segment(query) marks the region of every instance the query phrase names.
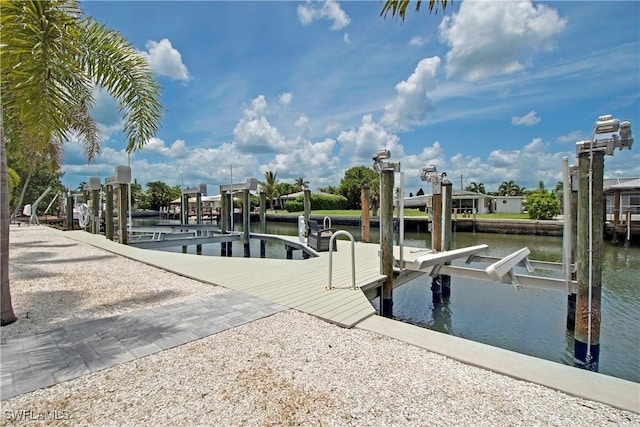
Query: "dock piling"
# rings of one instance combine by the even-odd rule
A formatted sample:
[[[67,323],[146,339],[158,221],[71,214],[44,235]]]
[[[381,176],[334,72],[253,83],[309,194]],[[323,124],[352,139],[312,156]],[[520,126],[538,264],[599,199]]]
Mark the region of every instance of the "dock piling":
[[[266,213],[266,194],[263,190],[260,193],[260,230],[261,234],[266,234],[267,230]],[[266,255],[266,240],[260,240],[260,257],[265,259]]]
[[[243,192],[243,211],[242,209],[243,217],[243,229],[244,251],[244,258],[251,258],[250,249],[250,197],[249,190],[245,189]]]
[[[370,241],[370,228],[369,205],[370,189],[368,184],[365,183],[361,189],[361,208],[362,212],[361,231],[361,241],[367,243]]]
[[[381,170],[380,181],[380,231],[381,253],[381,274],[386,276],[382,291],[382,315],[386,317],[392,317],[393,313],[393,264],[394,260],[393,249],[394,232],[393,229],[393,200],[394,178],[394,170],[390,168],[386,168]]]
[[[576,267],[577,277],[577,287],[574,352],[574,366],[593,371],[598,371],[600,342],[599,344],[601,313],[602,249],[603,243],[603,185],[604,151],[600,150],[589,152],[582,152],[578,154],[579,191],[578,196],[577,223],[578,230],[577,235]]]

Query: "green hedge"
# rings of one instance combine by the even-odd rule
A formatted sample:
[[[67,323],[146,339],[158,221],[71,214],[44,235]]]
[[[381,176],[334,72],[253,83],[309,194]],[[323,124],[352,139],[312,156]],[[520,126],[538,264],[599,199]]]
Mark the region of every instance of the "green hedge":
[[[289,212],[302,212],[304,211],[304,207],[303,202],[293,201],[286,201],[285,204],[285,209]]]
[[[319,194],[311,193],[311,210],[340,210],[347,209],[348,202],[347,198],[341,195],[325,194]],[[304,202],[304,195],[301,195],[295,200],[302,203]]]

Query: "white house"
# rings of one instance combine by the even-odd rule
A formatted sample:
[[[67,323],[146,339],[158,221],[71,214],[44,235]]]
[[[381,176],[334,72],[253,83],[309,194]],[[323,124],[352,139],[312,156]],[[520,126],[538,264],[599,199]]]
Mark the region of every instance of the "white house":
[[[524,196],[495,196],[494,201],[494,212],[499,213],[522,213],[523,209],[523,204]]]

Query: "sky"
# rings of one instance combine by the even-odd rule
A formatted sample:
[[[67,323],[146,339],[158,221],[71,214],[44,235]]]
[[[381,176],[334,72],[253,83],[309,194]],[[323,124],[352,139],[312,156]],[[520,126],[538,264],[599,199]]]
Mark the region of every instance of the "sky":
[[[129,158],[116,102],[97,87],[94,116],[103,134],[102,154],[89,165],[79,143],[65,142],[62,184],[74,188],[92,176],[106,177],[114,174],[115,166],[131,164],[133,178],[143,186],[152,180],[189,187],[207,183],[209,194],[218,194],[220,184],[245,182],[247,177],[262,179],[266,170],[276,172],[279,181],[293,183],[298,176],[309,182],[311,189],[338,185],[347,168],[372,165],[372,154],[385,147],[404,172],[405,195],[427,185],[419,179],[422,168],[432,163],[452,181],[455,189],[482,182],[487,191],[496,191],[501,181],[512,181],[524,188],[537,188],[540,180],[550,189],[562,180],[562,157],[575,164],[575,142],[591,138],[594,124],[599,115],[610,114],[621,120],[631,120],[633,135],[640,136],[640,1],[455,1],[444,11],[429,15],[425,2],[419,14],[410,5],[405,21],[381,16],[381,1],[326,1],[322,2],[266,1],[87,1],[80,3],[86,14],[123,34],[148,61],[162,88],[163,119],[158,134]],[[605,158],[605,178],[640,177],[640,143]]]

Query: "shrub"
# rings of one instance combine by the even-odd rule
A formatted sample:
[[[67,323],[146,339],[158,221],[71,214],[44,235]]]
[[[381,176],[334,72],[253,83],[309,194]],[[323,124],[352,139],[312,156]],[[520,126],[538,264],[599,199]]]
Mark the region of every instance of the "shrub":
[[[528,214],[531,219],[544,220],[552,219],[561,212],[559,201],[555,194],[540,191],[536,191],[529,194],[524,202],[524,206],[527,210]]]
[[[293,201],[286,201],[285,204],[285,209],[289,212],[300,212],[304,211],[304,207],[303,202],[295,200]]]
[[[341,195],[325,194],[319,194],[311,193],[311,210],[340,210],[347,209],[348,203],[347,198]],[[296,202],[301,203],[304,207],[304,195],[297,196]],[[305,210],[303,206],[301,210]],[[288,208],[286,209],[291,212]]]

